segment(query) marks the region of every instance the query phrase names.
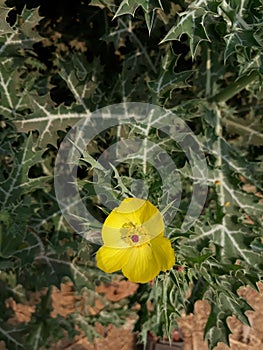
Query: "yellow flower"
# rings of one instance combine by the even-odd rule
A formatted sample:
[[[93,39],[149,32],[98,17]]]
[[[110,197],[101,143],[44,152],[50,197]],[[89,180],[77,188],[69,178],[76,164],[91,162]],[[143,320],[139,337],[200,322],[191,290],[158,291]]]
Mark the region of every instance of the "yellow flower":
[[[96,257],[98,267],[105,272],[110,273],[120,270],[130,281],[140,283],[147,283],[157,276],[161,271],[165,271],[171,269],[175,262],[175,256],[169,239],[164,237],[164,224],[162,216],[158,209],[147,200],[136,198],[127,198],[122,201],[119,207],[115,208],[109,215],[105,221],[102,230],[102,237],[104,245],[98,250]]]

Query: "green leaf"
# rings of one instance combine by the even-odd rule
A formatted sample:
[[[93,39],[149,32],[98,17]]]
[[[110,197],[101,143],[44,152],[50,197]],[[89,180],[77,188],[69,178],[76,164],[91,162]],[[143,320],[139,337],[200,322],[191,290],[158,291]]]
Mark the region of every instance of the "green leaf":
[[[24,54],[27,50],[32,52],[33,45],[41,40],[41,38],[35,30],[36,25],[39,24],[40,16],[39,18],[37,9],[31,10],[24,9],[21,15],[17,19],[16,27],[11,33],[7,33],[4,35],[0,35],[0,94],[1,100],[0,111],[2,115],[9,119],[13,119],[14,117],[23,116],[28,113],[29,106],[28,103],[28,92],[36,82],[35,74],[31,74],[24,65],[26,58]],[[23,74],[27,73],[27,79],[23,80]]]
[[[75,98],[76,102],[79,106],[83,108],[83,111],[89,112],[89,109],[87,105],[87,101],[94,95],[97,85],[97,84],[93,79],[94,71],[98,71],[101,67],[97,59],[93,61],[92,65],[88,64],[87,60],[77,55],[73,55],[71,60],[69,60],[65,63],[61,61],[59,73],[65,82]]]
[[[217,342],[223,342],[229,346],[229,336],[231,332],[226,322],[227,315],[226,314],[222,312],[221,308],[216,305],[213,303],[211,306],[211,310],[206,324],[204,332],[205,336],[205,339],[208,340],[209,348],[211,350],[219,343]]]
[[[0,36],[3,35],[14,32],[13,31],[13,30],[7,22],[6,20],[7,16],[11,9],[6,6],[5,4],[5,0],[0,0]]]
[[[0,110],[1,114],[10,119],[20,112],[18,111],[24,112],[28,108],[26,95],[26,91],[22,92],[21,95],[17,93],[17,87],[16,83],[19,78],[19,73],[17,69],[11,70],[13,68],[1,67],[0,78],[0,83],[1,103]]]
[[[223,119],[223,123],[228,131],[235,132],[241,136],[241,143],[244,144],[258,146],[263,146],[263,127],[259,117],[258,119],[254,114],[254,111],[251,107],[251,113],[245,118],[240,118],[234,115],[231,118],[227,117]]]
[[[0,57],[10,57],[13,61],[17,55],[19,51],[21,52],[25,49],[31,49],[33,44],[40,41],[42,38],[35,29],[36,25],[38,25],[41,18],[38,14],[38,9],[29,10],[24,8],[21,15],[17,17],[17,20],[15,29],[6,33],[0,33]],[[2,60],[1,64],[5,64]]]
[[[158,78],[153,81],[148,82],[148,86],[152,92],[161,98],[164,96],[171,95],[174,89],[182,89],[190,86],[190,83],[188,82],[194,73],[192,70],[186,71],[178,71],[177,63],[180,56],[175,55],[172,49],[169,49],[165,55],[162,60],[162,68],[160,71]]]
[[[70,109],[68,107],[64,106],[55,107],[53,101],[51,100],[49,95],[45,96],[31,95],[27,95],[28,102],[28,106],[32,107],[32,112],[22,119],[18,118],[13,122],[18,132],[27,133],[31,131],[37,130],[39,133],[38,143],[43,149],[49,144],[57,146],[57,130],[61,130],[66,131],[67,128],[74,125],[76,123],[82,118],[89,116],[89,113],[84,113],[82,107],[80,111],[79,105]],[[39,115],[41,110],[41,116]]]
[[[115,18],[122,15],[127,14],[134,16],[136,11],[141,6],[144,12],[146,22],[149,33],[151,32],[153,25],[153,24],[155,17],[155,11],[158,9],[162,9],[162,5],[161,0],[123,0],[119,6],[119,7],[114,17]]]
[[[40,41],[43,38],[38,34],[40,33],[36,30],[36,26],[39,25],[40,20],[44,17],[39,16],[39,8],[35,8],[31,9],[24,8],[21,15],[17,17],[17,23],[18,21],[21,23],[20,28],[21,34],[28,39],[30,38],[36,42]]]
[[[154,81],[148,83],[148,85],[152,91],[160,96],[164,94],[168,91],[172,91],[172,90],[177,88],[179,89],[190,86],[187,82],[191,77],[193,74],[193,70],[188,70],[190,71],[185,71],[178,73],[176,73],[168,71],[165,72],[160,76],[156,82]]]
[[[14,122],[18,132],[27,132],[37,130],[39,133],[38,144],[44,149],[49,143],[57,148],[57,130],[66,131],[68,127],[72,126],[77,123],[80,119],[89,117],[91,113],[89,108],[91,104],[90,100],[94,98],[98,85],[93,79],[94,71],[99,72],[101,67],[97,59],[90,65],[83,56],[73,55],[66,63],[61,60],[59,63],[60,67],[59,73],[61,77],[66,83],[75,100],[70,107],[65,105],[61,105],[57,107],[48,94],[41,96],[33,89],[30,91],[25,91],[25,95],[24,100],[30,110],[25,116],[18,116]]]
[[[140,6],[141,6],[142,1],[134,0],[123,0],[119,6],[119,7],[114,17],[120,16],[126,14],[130,14],[134,16],[136,9]]]
[[[224,37],[226,44],[224,55],[225,62],[231,55],[235,55],[240,59],[245,57],[249,64],[250,70],[252,66],[251,61],[254,61],[255,57],[262,52],[263,43],[261,34],[258,33],[262,31],[262,11],[260,6],[260,2],[244,0],[243,2],[235,1],[223,2],[219,5],[222,10],[222,14],[228,26],[228,33]]]
[[[256,238],[252,241],[250,245],[253,251],[262,253],[263,251],[263,246],[262,239],[258,237]]]
[[[209,41],[209,37],[205,27],[206,17],[210,12],[207,8],[207,0],[200,0],[198,1],[193,1],[188,7],[186,12],[180,13],[180,17],[177,24],[171,28],[168,33],[161,42],[162,43],[172,40],[180,40],[182,34],[186,34],[190,40],[190,49],[192,57],[195,57],[198,46],[202,41]]]
[[[225,342],[229,347],[229,336],[231,332],[227,324],[227,318],[233,314],[246,325],[250,326],[248,319],[245,315],[245,312],[248,311],[253,310],[251,306],[243,299],[242,299],[237,295],[226,292],[224,291],[215,296],[215,302],[211,302],[211,309],[209,317],[207,321],[206,326],[204,331],[205,339],[208,340],[209,348],[211,350],[220,342]],[[231,291],[231,285],[229,285]]]
[[[16,154],[14,150],[10,150],[12,156],[13,164],[12,169],[7,179],[1,182],[0,193],[0,201],[2,210],[9,207],[13,203],[19,201],[22,195],[32,192],[36,189],[44,188],[46,181],[50,178],[47,176],[42,176],[34,178],[29,178],[28,175],[30,168],[35,165],[41,163],[42,159],[43,150],[36,150],[35,147],[32,134],[27,138],[23,136],[24,141],[21,146],[19,151]]]
[[[247,29],[245,30],[238,30],[229,34],[225,36],[226,46],[226,48],[224,54],[224,59],[225,61],[232,55],[237,53],[240,47],[242,49],[245,47],[251,47],[260,48],[261,46],[254,36],[255,32],[253,29]],[[250,58],[251,60],[251,57],[247,57]]]
[[[0,327],[0,339],[5,341],[6,345],[7,343],[10,349],[25,349],[25,347],[22,341],[20,334],[20,332],[24,330],[24,325],[21,325],[15,328],[11,325],[5,324],[6,325]]]

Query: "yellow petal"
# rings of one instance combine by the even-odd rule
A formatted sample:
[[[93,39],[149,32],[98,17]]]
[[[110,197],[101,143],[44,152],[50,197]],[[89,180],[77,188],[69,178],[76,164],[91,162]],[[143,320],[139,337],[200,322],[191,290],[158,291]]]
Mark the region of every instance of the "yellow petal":
[[[102,246],[98,251],[96,255],[97,264],[98,268],[99,268],[105,272],[110,273],[120,270],[121,270],[124,265],[128,262],[131,248],[125,249],[119,249]]]
[[[105,225],[109,227],[117,228],[121,228],[124,224],[130,222],[140,224],[149,219],[158,209],[149,202],[149,201],[137,198],[126,198],[121,202],[120,206],[114,209],[109,215],[105,221]]]
[[[134,247],[131,249],[127,263],[123,266],[122,271],[123,273],[130,281],[140,283],[146,283],[150,281],[158,275],[162,271],[170,270],[175,263],[175,254],[170,241],[161,234],[157,237],[149,242],[138,247]]]
[[[164,233],[164,222],[161,214],[158,209],[149,219],[144,221],[142,225],[142,228],[149,234],[150,238],[151,239],[152,239],[160,235],[160,234],[163,235]]]
[[[158,209],[147,200],[136,198],[127,198],[122,201],[119,207],[115,208],[109,215],[105,221],[102,230],[102,238],[105,246],[117,248],[128,248],[130,245],[123,238],[120,229],[126,224],[130,223],[134,224],[141,225],[143,229],[147,232],[148,237],[147,241],[161,234],[164,230],[164,224],[162,216]]]
[[[150,244],[146,243],[141,246],[132,248],[129,255],[129,259],[122,269],[123,274],[127,277],[130,281],[140,283],[146,283],[150,281],[157,276],[160,271],[160,267],[158,262],[155,258]]]
[[[152,247],[153,252],[156,262],[157,260],[160,267],[160,270],[163,271],[170,270],[175,263],[175,254],[170,241],[169,239],[160,235],[151,241],[150,243]]]

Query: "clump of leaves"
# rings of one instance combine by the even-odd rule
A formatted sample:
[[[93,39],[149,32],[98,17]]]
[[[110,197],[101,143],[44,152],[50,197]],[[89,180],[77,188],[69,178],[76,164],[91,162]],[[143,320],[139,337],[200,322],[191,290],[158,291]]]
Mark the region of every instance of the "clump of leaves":
[[[262,145],[262,37],[263,9],[260,1],[155,1],[125,0],[121,2],[107,1],[76,2],[73,8],[65,6],[61,12],[60,2],[49,11],[45,1],[37,1],[38,8],[33,8],[30,1],[8,1],[6,5],[2,0],[0,28],[0,115],[1,119],[0,222],[0,289],[1,297],[0,336],[10,348],[45,347],[64,333],[58,330],[67,330],[69,335],[74,336],[74,324],[78,323],[88,335],[93,335],[94,316],[86,315],[81,320],[73,316],[70,320],[52,319],[49,292],[42,298],[30,323],[14,327],[8,323],[11,313],[4,301],[10,297],[22,302],[30,290],[50,289],[52,285],[59,287],[66,278],[70,278],[80,292],[84,286],[94,293],[96,282],[110,278],[97,270],[94,261],[95,246],[74,233],[65,222],[57,204],[53,187],[53,171],[57,150],[66,132],[81,118],[88,118],[95,109],[121,102],[149,102],[171,110],[191,127],[206,158],[208,169],[207,184],[210,190],[203,211],[193,227],[184,232],[181,226],[190,201],[193,179],[183,152],[177,144],[154,129],[154,125],[140,125],[111,129],[96,138],[79,164],[79,187],[86,204],[102,221],[105,211],[102,200],[96,197],[92,174],[95,168],[106,176],[110,171],[98,165],[98,156],[119,138],[139,135],[164,148],[176,165],[181,179],[184,195],[176,216],[167,229],[167,233],[173,242],[177,258],[177,266],[169,273],[160,275],[153,286],[140,286],[136,296],[142,306],[136,326],[144,340],[149,330],[161,336],[170,332],[182,310],[193,312],[195,300],[206,299],[211,303],[211,309],[204,336],[212,350],[220,340],[229,344],[227,317],[234,314],[244,323],[249,324],[245,312],[252,308],[237,294],[240,286],[249,285],[256,289],[262,277]],[[145,158],[137,158],[135,150],[127,162],[114,169],[112,183],[114,187],[112,193],[119,198],[124,195],[139,193],[142,183],[147,184],[150,198],[157,203],[160,196],[166,195],[161,179]],[[113,314],[117,324],[121,323],[130,310],[120,308]],[[103,314],[95,319],[107,325],[113,319]],[[145,307],[147,299],[152,303],[152,312]],[[112,305],[108,305],[106,315],[110,315]]]

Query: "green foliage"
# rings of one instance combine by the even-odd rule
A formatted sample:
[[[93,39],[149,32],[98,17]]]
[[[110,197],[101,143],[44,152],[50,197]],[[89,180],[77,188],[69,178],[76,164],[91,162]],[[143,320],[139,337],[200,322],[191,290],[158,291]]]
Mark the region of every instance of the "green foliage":
[[[262,86],[263,8],[260,0],[190,1],[141,1],[137,0],[76,2],[69,6],[38,0],[34,9],[30,1],[2,0],[0,4],[0,154],[1,160],[0,181],[0,339],[6,342],[8,349],[30,348],[34,349],[47,348],[66,333],[74,337],[76,324],[91,338],[95,336],[94,326],[96,322],[121,324],[130,313],[130,309],[137,300],[142,305],[136,327],[145,342],[149,329],[159,336],[169,335],[183,309],[191,313],[197,300],[206,299],[211,303],[211,309],[204,336],[212,350],[219,341],[228,344],[230,331],[226,321],[228,316],[235,315],[242,323],[249,324],[245,312],[252,309],[237,293],[241,286],[250,285],[257,290],[257,282],[262,279],[262,175]],[[205,177],[203,168],[196,166],[200,179],[195,178],[188,160],[180,146],[180,134],[173,139],[158,130],[158,126],[167,126],[165,113],[154,116],[151,124],[142,120],[115,128],[110,128],[96,137],[83,153],[78,166],[78,185],[83,200],[90,211],[102,222],[105,217],[107,201],[129,195],[149,193],[150,200],[157,205],[164,198],[163,212],[177,212],[165,231],[173,243],[177,259],[176,266],[169,272],[161,274],[153,285],[142,285],[127,305],[111,303],[95,292],[96,283],[112,280],[96,268],[94,256],[98,247],[75,234],[65,221],[57,203],[53,182],[53,173],[57,151],[67,131],[81,118],[89,118],[94,110],[122,102],[148,102],[172,111],[194,131],[199,147],[205,155],[208,168],[207,183],[209,191],[202,213],[191,228],[184,230],[182,226],[190,203],[194,183],[202,184]],[[127,159],[119,159],[119,165],[109,169],[98,163],[98,156],[119,140],[138,137],[153,143],[167,152],[176,166],[178,177],[174,178],[169,163],[166,169],[166,188],[153,165],[147,163],[147,148],[131,148]],[[73,313],[69,318],[50,317],[52,285],[60,288],[62,282],[70,279],[79,293],[87,293],[91,300],[101,299],[106,305],[99,315]],[[29,323],[21,323],[15,326],[8,321],[14,312],[4,302],[11,297],[18,302],[25,303],[30,291],[44,292]],[[177,198],[181,190],[177,183],[181,184],[183,195],[178,209],[172,199]],[[98,178],[97,190],[102,196],[96,196],[93,174],[96,170]],[[102,178],[111,177],[112,188],[105,188]],[[148,302],[152,303],[153,311],[147,309]],[[176,121],[174,127],[181,127]]]
[[[136,10],[140,7],[142,8],[149,33],[151,32],[154,23],[155,15],[155,11],[158,9],[162,9],[162,4],[160,0],[123,0],[119,6],[117,11],[115,15],[115,17],[120,16],[126,14],[130,14],[134,16]]]

